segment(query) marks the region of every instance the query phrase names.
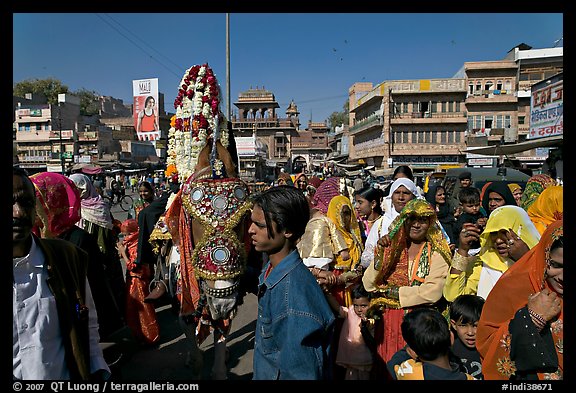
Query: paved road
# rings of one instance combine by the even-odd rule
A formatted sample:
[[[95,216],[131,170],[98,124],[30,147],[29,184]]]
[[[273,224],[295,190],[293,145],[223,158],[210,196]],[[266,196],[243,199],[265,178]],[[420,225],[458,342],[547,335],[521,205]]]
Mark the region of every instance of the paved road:
[[[129,350],[128,359],[122,363],[117,378],[125,381],[138,380],[158,381],[177,380],[193,380],[191,368],[186,367],[186,348],[185,337],[179,325],[177,317],[170,304],[165,303],[157,306],[157,316],[160,326],[160,341],[158,346],[154,348],[141,348],[130,341],[126,346]],[[257,297],[249,293],[244,299],[244,303],[239,307],[238,312],[232,323],[232,327],[228,342],[229,355],[228,366],[228,380],[252,380],[252,367],[254,336],[257,312]],[[201,345],[204,355],[204,367],[202,373],[202,380],[209,380],[214,356],[213,336],[211,334]],[[127,219],[127,212],[122,211],[119,205],[114,205],[111,210],[114,217],[121,221]],[[132,197],[137,198],[137,193],[128,192]]]

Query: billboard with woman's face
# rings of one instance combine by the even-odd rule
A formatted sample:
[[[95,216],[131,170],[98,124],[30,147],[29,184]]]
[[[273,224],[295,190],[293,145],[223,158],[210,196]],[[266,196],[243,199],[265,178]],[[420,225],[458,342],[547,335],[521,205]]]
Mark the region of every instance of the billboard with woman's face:
[[[158,88],[158,78],[133,80],[133,91],[134,103],[133,110],[134,126],[137,133],[138,140],[143,141],[155,141],[159,139],[161,134],[159,123]]]

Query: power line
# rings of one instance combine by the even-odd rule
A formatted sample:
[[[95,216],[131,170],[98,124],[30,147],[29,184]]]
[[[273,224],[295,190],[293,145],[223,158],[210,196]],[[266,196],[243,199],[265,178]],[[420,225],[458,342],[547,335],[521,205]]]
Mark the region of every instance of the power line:
[[[176,73],[157,58],[132,39],[118,29],[100,15],[96,14],[99,18],[103,21],[119,34],[125,38],[131,43],[154,60],[163,67],[178,78],[180,78],[180,74]],[[139,39],[139,40],[152,49],[157,53],[166,58],[166,57],[159,52],[143,41],[135,34],[122,25],[107,14],[104,14],[109,18],[113,20],[113,21],[131,34]],[[171,63],[175,66],[180,69],[178,65]]]

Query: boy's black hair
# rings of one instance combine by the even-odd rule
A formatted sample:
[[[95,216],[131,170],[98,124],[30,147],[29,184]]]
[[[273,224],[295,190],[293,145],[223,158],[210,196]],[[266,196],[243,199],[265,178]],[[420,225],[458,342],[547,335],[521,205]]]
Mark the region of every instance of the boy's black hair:
[[[254,204],[260,206],[264,213],[267,227],[268,237],[273,239],[274,235],[272,220],[276,223],[277,232],[281,232],[285,230],[294,233],[291,241],[295,242],[304,234],[306,226],[310,217],[310,210],[308,202],[302,191],[292,186],[283,185],[272,187],[252,197]]]
[[[458,199],[461,204],[467,203],[470,204],[475,203],[479,203],[480,201],[480,191],[478,188],[474,187],[467,187],[460,189],[460,190],[458,194]]]
[[[485,301],[482,297],[475,295],[466,294],[460,295],[450,304],[449,314],[451,319],[458,323],[459,322],[465,324],[473,324],[479,321],[480,317]]]
[[[423,307],[414,309],[406,314],[401,325],[401,329],[403,337],[407,344],[417,355],[420,360],[425,361],[432,361],[443,355],[448,355],[451,347],[451,337],[448,322],[440,312],[432,308]]]
[[[367,297],[365,298],[370,298],[370,294],[369,293],[364,287],[362,282],[360,282],[354,286],[351,292],[351,298],[353,299],[357,299]]]

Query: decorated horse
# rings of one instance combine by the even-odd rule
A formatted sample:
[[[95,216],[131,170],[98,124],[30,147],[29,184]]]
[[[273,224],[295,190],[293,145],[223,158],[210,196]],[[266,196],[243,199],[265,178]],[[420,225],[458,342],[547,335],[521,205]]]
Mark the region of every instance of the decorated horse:
[[[219,109],[220,89],[211,68],[205,64],[192,66],[183,76],[175,103],[176,115],[172,118],[168,146],[168,169],[176,172],[182,184],[179,191],[170,202],[163,220],[179,253],[179,276],[177,280],[176,291],[180,307],[179,311],[180,321],[189,345],[189,363],[197,377],[202,369],[203,357],[199,346],[211,332],[214,336],[214,363],[212,370],[212,379],[227,379],[227,354],[226,341],[231,328],[231,324],[242,298],[241,279],[246,269],[246,261],[251,245],[247,234],[251,205],[248,186],[238,176],[234,139],[230,125]]]

